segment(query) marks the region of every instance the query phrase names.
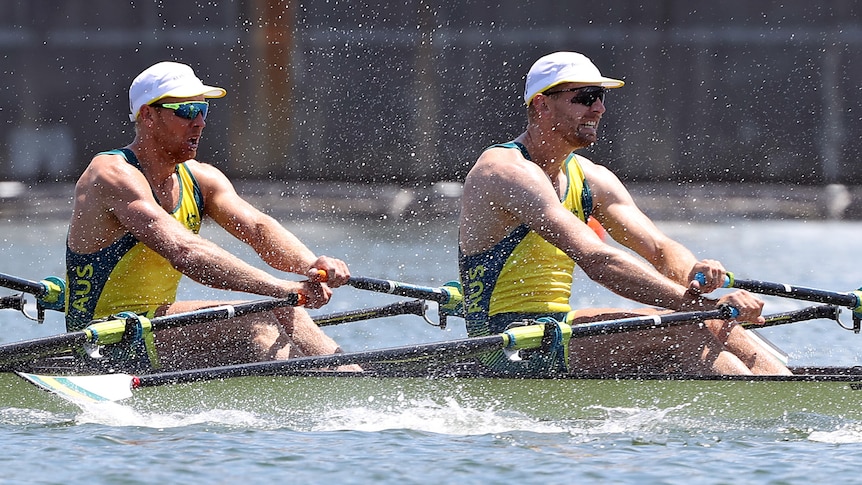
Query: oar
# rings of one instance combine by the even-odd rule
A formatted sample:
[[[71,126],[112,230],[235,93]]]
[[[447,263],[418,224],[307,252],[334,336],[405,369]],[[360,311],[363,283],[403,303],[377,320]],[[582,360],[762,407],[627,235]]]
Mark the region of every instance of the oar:
[[[755,329],[817,319],[830,319],[840,323],[839,319],[841,308],[835,305],[816,305],[797,310],[778,313],[763,316],[766,321],[763,325],[750,322],[742,322],[741,324],[744,328],[751,329]]]
[[[58,300],[63,293],[65,285],[65,282],[56,277],[49,277],[44,280],[38,282],[0,273],[0,286],[27,293],[32,294],[38,298],[54,300]]]
[[[269,361],[184,371],[158,373],[140,376],[119,373],[115,374],[77,376],[60,376],[40,375],[20,372],[16,374],[41,388],[72,400],[93,402],[121,400],[132,396],[132,389],[179,383],[247,376],[285,375],[303,370],[352,364],[390,363],[433,359],[437,362],[457,360],[499,349],[519,350],[540,347],[545,334],[545,325],[530,325],[510,329],[500,334],[410,346],[395,347],[370,351],[303,357],[277,361]],[[569,325],[559,324],[563,332],[568,332]]]
[[[44,309],[63,311],[65,307],[65,281],[56,277],[50,276],[38,282],[0,273],[0,286],[8,288],[25,293],[33,294],[37,299],[37,316],[33,317],[24,312],[23,305],[20,309],[25,316],[40,323],[44,322]]]
[[[348,311],[317,316],[313,317],[313,321],[319,326],[328,326],[357,321],[406,314],[413,314],[424,317],[427,306],[424,300],[412,300],[405,302],[398,302],[382,306]],[[428,321],[427,316],[424,320]]]
[[[409,346],[395,347],[370,351],[303,357],[285,360],[250,363],[219,367],[159,373],[140,376],[119,373],[115,374],[83,376],[51,376],[18,372],[20,376],[42,388],[72,400],[104,401],[124,399],[132,396],[132,389],[178,383],[249,376],[286,375],[304,370],[353,364],[418,362],[432,359],[436,363],[455,361],[495,350],[516,350],[540,348],[547,339],[545,324],[533,324],[511,328],[500,334]],[[728,306],[710,311],[673,313],[605,321],[581,325],[573,328],[564,323],[558,323],[564,343],[569,337],[576,338],[594,335],[647,329],[715,319],[731,318],[736,311]]]
[[[347,283],[354,288],[434,301],[439,304],[440,328],[446,328],[446,316],[463,316],[463,297],[460,284],[456,282],[451,282],[441,287],[432,287],[415,285],[396,281],[364,277],[351,276]]]
[[[735,308],[722,304],[718,309],[706,311],[680,312],[630,317],[620,319],[590,322],[576,325],[572,327],[572,338],[611,334],[666,327],[718,319],[724,320],[734,318],[739,314]]]
[[[0,273],[0,285],[15,290],[35,295],[41,305],[39,318],[27,317],[44,321],[44,308],[63,311],[65,304],[65,282],[55,277],[48,277],[44,280],[38,282]],[[367,319],[404,314],[415,314],[424,317],[426,308],[425,303],[417,300],[409,302],[393,304],[375,308],[356,310],[317,317],[313,318],[319,326],[332,325]],[[441,290],[431,289],[427,292],[417,291],[413,292],[424,300],[430,294],[436,291],[436,295],[453,295],[448,298],[457,304],[462,302],[458,288],[447,287]],[[12,308],[23,312],[26,301],[20,294],[6,297],[0,297],[0,309]],[[440,301],[441,296],[436,296],[434,301]],[[402,287],[406,284],[392,282]],[[381,282],[385,280],[365,280]]]
[[[26,299],[21,295],[16,295],[10,296],[0,297],[0,309],[13,309],[18,310],[23,312],[26,304]]]
[[[0,363],[6,364],[28,360],[45,355],[56,353],[83,346],[87,344],[102,345],[117,343],[121,341],[127,330],[128,318],[119,317],[110,320],[92,323],[83,330],[0,345]],[[278,299],[262,300],[233,305],[224,305],[159,317],[148,320],[142,316],[135,317],[141,321],[147,321],[153,328],[162,329],[240,316],[248,314],[266,311],[285,306],[297,306],[304,303],[305,297],[300,294],[291,294],[284,298]]]
[[[352,364],[383,363],[403,363],[433,360],[437,363],[455,361],[499,349],[515,350],[541,348],[546,337],[545,325],[527,325],[512,328],[500,334],[449,341],[368,351],[296,358],[287,360],[261,362],[213,368],[161,373],[139,376],[120,373],[114,374],[75,376],[53,376],[17,372],[20,376],[41,388],[73,400],[98,401],[114,401],[132,397],[132,389],[170,384],[246,376],[287,375],[304,370]],[[602,334],[641,330],[730,317],[736,311],[728,306],[714,311],[676,313],[605,321],[571,327],[563,322],[559,326],[564,338],[578,338]],[[765,317],[775,325],[811,318],[831,317],[833,308],[824,307],[816,309],[810,308]]]
[[[721,287],[741,289],[765,295],[786,297],[806,301],[830,304],[848,308],[853,310],[854,331],[858,334],[862,326],[862,290],[856,290],[848,292],[838,292],[797,286],[781,283],[777,283],[755,280],[736,279],[732,272],[727,272]],[[698,273],[694,276],[700,284],[705,284],[705,277],[702,273]]]

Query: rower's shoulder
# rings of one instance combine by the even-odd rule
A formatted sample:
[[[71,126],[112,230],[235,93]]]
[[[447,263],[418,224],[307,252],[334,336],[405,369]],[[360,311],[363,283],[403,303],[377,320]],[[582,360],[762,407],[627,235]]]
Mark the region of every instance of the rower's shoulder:
[[[116,185],[135,184],[139,183],[139,178],[143,178],[143,174],[134,166],[126,162],[122,155],[115,153],[109,153],[103,152],[94,156],[80,177],[77,184],[80,188],[82,186],[95,185],[103,188]]]
[[[480,156],[468,175],[475,179],[484,178],[492,179],[515,180],[523,180],[524,176],[531,178],[542,174],[541,169],[534,163],[523,156],[518,150],[514,150],[502,147],[493,147],[484,151]]]

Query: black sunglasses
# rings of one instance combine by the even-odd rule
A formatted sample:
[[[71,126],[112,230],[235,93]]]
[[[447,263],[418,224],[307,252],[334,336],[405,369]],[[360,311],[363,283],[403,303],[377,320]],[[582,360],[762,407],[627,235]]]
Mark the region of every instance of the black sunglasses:
[[[571,100],[571,102],[588,106],[592,106],[596,100],[600,100],[604,103],[606,88],[597,86],[589,86],[585,87],[575,88],[542,93],[547,96],[562,93],[573,92],[577,93]]]

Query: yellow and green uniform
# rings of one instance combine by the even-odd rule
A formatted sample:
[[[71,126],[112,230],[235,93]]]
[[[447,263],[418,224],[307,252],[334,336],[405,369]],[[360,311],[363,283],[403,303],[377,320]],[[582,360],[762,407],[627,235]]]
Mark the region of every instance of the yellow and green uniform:
[[[459,249],[459,266],[466,307],[466,323],[468,335],[472,337],[501,333],[511,322],[549,317],[562,321],[571,309],[569,302],[575,262],[561,250],[549,243],[525,225],[520,225],[490,249],[473,255],[465,255]],[[510,361],[501,350],[481,357],[484,364],[497,371],[518,374],[532,374],[558,371],[566,367],[565,358],[560,352],[542,353],[534,352],[522,361]],[[571,154],[562,166],[568,182],[561,204],[586,223],[592,208],[592,197],[579,162],[579,155]],[[532,160],[524,145],[515,142],[491,146],[520,150],[525,159]]]
[[[91,254],[78,254],[67,246],[66,251],[66,299],[66,326],[68,331],[81,330],[93,320],[103,318],[121,312],[127,311],[152,317],[156,308],[175,301],[181,274],[164,258],[138,240],[129,232],[109,246]],[[197,182],[187,165],[183,163],[175,168],[180,183],[179,202],[170,214],[192,232],[199,233],[203,209],[203,196]],[[101,153],[122,156],[127,162],[140,170],[140,163],[130,149],[119,149]]]

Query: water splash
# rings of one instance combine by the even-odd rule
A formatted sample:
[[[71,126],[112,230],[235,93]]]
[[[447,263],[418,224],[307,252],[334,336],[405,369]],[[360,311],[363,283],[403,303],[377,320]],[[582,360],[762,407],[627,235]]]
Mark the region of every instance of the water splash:
[[[514,411],[499,411],[490,406],[483,408],[464,406],[452,397],[446,397],[440,403],[429,399],[405,400],[402,405],[387,405],[381,408],[372,406],[350,407],[324,412],[317,423],[311,427],[316,431],[354,430],[371,432],[398,429],[405,429],[442,434],[462,436],[492,434],[513,431],[523,430],[539,433],[556,433],[565,432],[565,428],[556,423],[540,421],[525,414]]]
[[[603,417],[579,421],[572,428],[572,433],[588,435],[598,435],[622,433],[654,429],[669,424],[679,424],[680,420],[688,418],[676,418],[673,413],[680,411],[689,406],[689,404],[685,404],[668,408],[611,408],[600,406],[591,406],[586,408],[603,412]]]
[[[67,423],[73,420],[75,416],[64,413],[59,413],[35,409],[11,408],[0,409],[0,425],[18,426],[41,425],[50,425]]]
[[[832,431],[812,431],[808,437],[809,441],[837,444],[862,443],[862,423],[855,422],[846,424]]]
[[[188,413],[176,412],[168,413],[148,412],[138,411],[131,407],[116,402],[101,402],[81,404],[82,411],[75,419],[75,424],[96,424],[113,427],[143,427],[161,429],[184,427],[202,424],[217,424],[235,427],[262,429],[271,427],[270,421],[247,411],[224,409],[217,409]]]

